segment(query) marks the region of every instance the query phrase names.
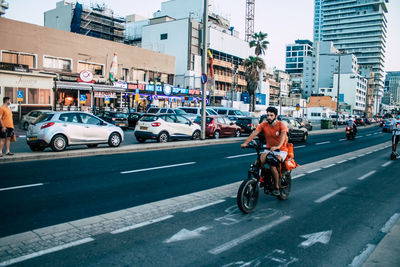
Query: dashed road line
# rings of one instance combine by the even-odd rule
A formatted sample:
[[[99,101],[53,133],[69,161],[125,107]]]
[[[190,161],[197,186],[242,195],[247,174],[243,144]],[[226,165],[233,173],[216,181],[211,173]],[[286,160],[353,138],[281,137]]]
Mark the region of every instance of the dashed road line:
[[[389,233],[389,232],[392,228],[397,222],[400,218],[400,213],[396,213],[385,223],[384,227],[380,230],[382,233]]]
[[[344,187],[340,188],[320,198],[314,201],[316,203],[321,203],[325,201],[339,193],[347,189],[347,187]]]
[[[341,139],[338,140],[340,141],[345,141],[347,139],[345,138]]]
[[[392,162],[393,161],[389,161],[385,163],[380,166],[385,167],[391,164]]]
[[[216,255],[217,255],[241,244],[253,238],[254,237],[258,236],[264,232],[265,232],[269,230],[275,226],[280,224],[285,221],[289,220],[292,217],[288,216],[284,216],[264,226],[254,230],[244,235],[226,243],[213,249],[209,250],[209,253]]]
[[[368,134],[365,136],[371,136],[373,134]]]
[[[5,188],[0,188],[0,191],[3,191],[12,190],[26,188],[39,186],[43,186],[45,184],[41,183],[36,183],[38,184],[33,184],[18,186],[11,187]]]
[[[360,180],[363,180],[372,175],[376,173],[376,171],[374,170],[372,171],[371,171],[364,175],[356,179]]]
[[[213,202],[198,206],[188,209],[187,209],[182,212],[187,213],[194,211],[204,208],[215,205],[226,201],[224,200],[220,200]]]
[[[358,157],[353,156],[355,157],[351,157],[347,159],[349,160],[353,160],[357,158]]]
[[[297,175],[296,174],[293,178],[292,176],[292,180],[295,179],[305,176],[305,174],[301,174]]]
[[[334,162],[333,164],[329,164],[329,165],[322,167],[325,168],[329,168],[336,165]]]
[[[89,237],[83,239],[72,242],[57,246],[44,250],[25,255],[20,257],[1,262],[0,261],[0,266],[6,266],[24,261],[37,257],[47,254],[62,250],[68,248],[76,246],[90,242],[95,240],[94,239]]]
[[[135,229],[149,225],[155,223],[163,221],[171,218],[175,216],[171,215],[168,215],[166,216],[165,216],[147,221],[129,226],[118,229],[111,232],[111,234],[117,234]]]
[[[232,156],[225,157],[229,159],[235,158],[242,157],[257,155],[256,154],[258,153],[249,153],[248,154],[244,154]]]
[[[143,172],[152,170],[156,170],[160,169],[176,167],[188,165],[196,164],[196,162],[189,162],[185,163],[177,164],[163,166],[157,167],[149,168],[134,170],[119,172],[122,174],[127,174],[132,173]]]
[[[311,170],[306,173],[310,174],[321,170],[321,168],[316,168],[318,169]]]
[[[339,164],[349,161],[347,160],[342,160],[340,161],[336,162]]]
[[[323,142],[317,143],[314,145],[321,145],[331,143],[331,141],[327,141]]]
[[[295,149],[298,148],[303,148],[307,146],[305,145],[302,145],[294,147]]]
[[[368,258],[371,253],[375,250],[376,246],[377,245],[368,244],[366,249],[359,255],[354,258],[352,262],[349,266],[354,267],[361,267],[363,264]]]

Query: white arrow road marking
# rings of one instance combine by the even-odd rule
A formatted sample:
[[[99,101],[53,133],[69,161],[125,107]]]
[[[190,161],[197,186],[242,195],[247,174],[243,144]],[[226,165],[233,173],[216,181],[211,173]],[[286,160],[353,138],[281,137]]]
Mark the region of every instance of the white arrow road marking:
[[[200,227],[192,231],[188,230],[184,228],[170,238],[164,241],[164,243],[168,243],[186,240],[196,238],[198,238],[202,236],[201,232],[211,229],[213,227],[204,226],[202,227]]]
[[[246,234],[226,243],[213,249],[209,250],[209,253],[216,255],[217,255],[228,250],[261,234],[266,231],[270,230],[273,227],[291,218],[290,216],[284,216],[262,227],[256,229]]]
[[[176,167],[182,166],[195,164],[197,162],[186,162],[188,163],[183,163],[179,164],[169,165],[157,167],[149,168],[134,170],[119,172],[122,174],[134,173],[147,171],[160,169]]]
[[[307,248],[317,243],[328,244],[330,240],[332,234],[332,230],[328,230],[330,231],[326,231],[309,234],[301,236],[302,238],[306,238],[307,240],[302,242],[299,246],[300,247]]]

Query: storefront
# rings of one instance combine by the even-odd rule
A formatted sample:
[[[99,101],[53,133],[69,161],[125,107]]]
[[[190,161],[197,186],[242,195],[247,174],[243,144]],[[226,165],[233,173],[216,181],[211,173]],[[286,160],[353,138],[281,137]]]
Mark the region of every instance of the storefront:
[[[0,70],[0,98],[6,97],[10,97],[12,104],[20,104],[21,108],[21,115],[23,115],[34,109],[52,109],[53,98],[52,89],[54,86],[53,75],[14,71]],[[17,111],[14,114],[14,118],[18,119],[19,115]]]
[[[56,81],[55,100],[55,104],[56,110],[80,110],[93,113],[97,113],[102,110],[111,110],[126,111],[128,107],[127,99],[125,97],[125,89],[118,86],[87,83]]]

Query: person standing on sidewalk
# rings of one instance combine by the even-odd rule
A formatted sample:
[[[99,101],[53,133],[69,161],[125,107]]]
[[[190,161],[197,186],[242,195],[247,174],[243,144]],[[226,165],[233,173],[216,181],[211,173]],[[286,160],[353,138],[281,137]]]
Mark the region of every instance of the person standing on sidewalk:
[[[14,154],[10,152],[10,146],[11,138],[14,134],[14,126],[13,122],[12,113],[9,107],[11,103],[11,102],[9,97],[4,97],[3,100],[3,104],[0,108],[0,128],[1,126],[0,135],[0,157],[4,156],[2,155],[4,144],[6,145],[6,155],[12,156]]]

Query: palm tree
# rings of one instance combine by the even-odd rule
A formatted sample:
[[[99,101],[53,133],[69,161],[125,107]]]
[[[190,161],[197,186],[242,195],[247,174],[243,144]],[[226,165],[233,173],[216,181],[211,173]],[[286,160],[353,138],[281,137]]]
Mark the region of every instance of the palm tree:
[[[255,47],[255,54],[256,56],[265,55],[265,51],[267,50],[267,45],[270,43],[266,39],[268,35],[267,33],[264,33],[260,31],[259,33],[254,33],[252,37],[253,40],[249,42],[250,48]]]
[[[257,89],[259,80],[259,72],[265,68],[265,64],[263,60],[259,57],[255,57],[251,56],[249,58],[245,59],[243,64],[245,68],[245,77],[247,84],[247,92],[249,93],[250,97],[250,105],[249,110],[250,112],[254,112],[255,108],[255,93]]]

